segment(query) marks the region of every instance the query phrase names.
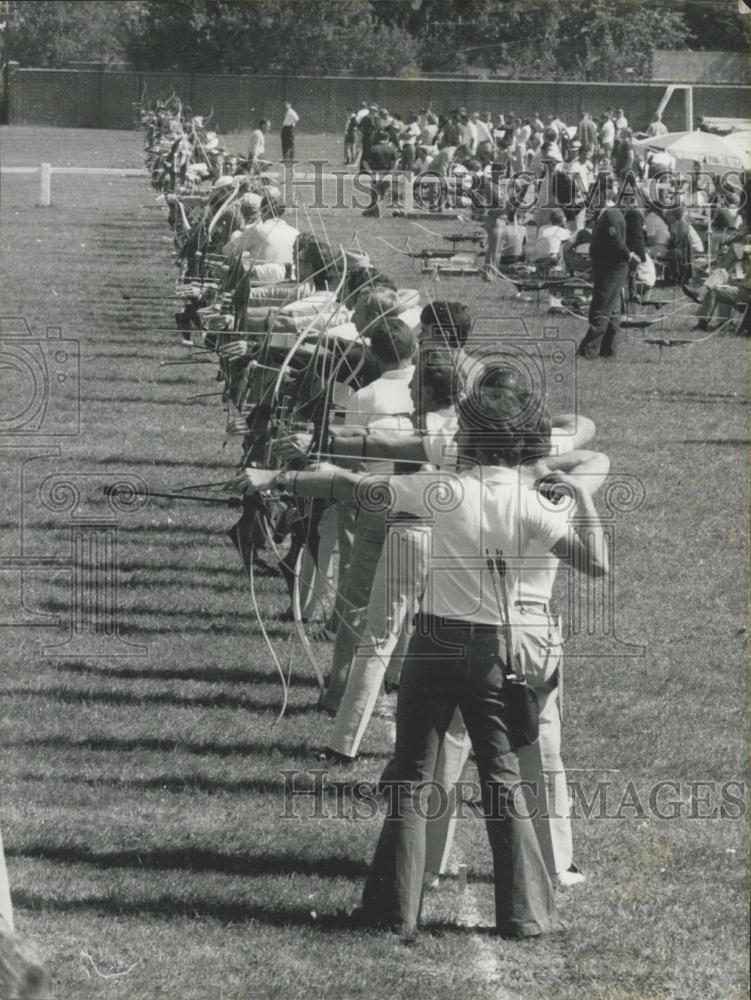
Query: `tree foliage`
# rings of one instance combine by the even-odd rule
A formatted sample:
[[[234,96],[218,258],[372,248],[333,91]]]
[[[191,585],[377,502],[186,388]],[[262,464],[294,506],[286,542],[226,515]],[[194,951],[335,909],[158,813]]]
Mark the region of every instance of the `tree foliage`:
[[[124,0],[90,0],[84,3],[73,0],[13,0],[7,7],[3,34],[3,58],[15,60],[25,65],[44,67],[61,67],[72,61],[93,61],[109,63],[123,58],[123,24],[132,5]]]
[[[4,54],[27,65],[60,66],[72,60],[113,60],[124,56],[135,68],[211,72],[280,72],[301,75],[352,73],[359,75],[401,75],[418,71],[455,73],[478,67],[516,77],[616,80],[649,76],[651,54],[655,48],[743,49],[751,36],[751,17],[741,17],[730,4],[699,4],[685,0],[486,0],[104,0],[10,0]]]

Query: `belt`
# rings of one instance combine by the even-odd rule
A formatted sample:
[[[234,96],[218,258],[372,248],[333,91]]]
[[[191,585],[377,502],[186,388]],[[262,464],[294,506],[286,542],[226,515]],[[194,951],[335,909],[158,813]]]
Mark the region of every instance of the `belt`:
[[[463,631],[471,636],[480,635],[488,635],[499,636],[503,635],[503,625],[499,623],[485,623],[464,619],[454,619],[428,614],[421,614],[416,617],[416,623],[419,627],[420,621],[429,628],[432,623],[438,627],[452,630]]]

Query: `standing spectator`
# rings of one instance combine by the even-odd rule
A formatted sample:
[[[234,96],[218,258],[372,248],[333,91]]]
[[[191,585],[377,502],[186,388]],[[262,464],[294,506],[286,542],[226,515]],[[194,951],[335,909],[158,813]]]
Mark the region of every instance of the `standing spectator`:
[[[592,162],[589,156],[589,149],[585,146],[577,141],[571,144],[571,152],[576,155],[567,163],[566,168],[567,173],[572,177],[579,188],[583,188],[584,192],[588,192],[594,182],[594,170]],[[578,175],[580,181],[575,181]]]
[[[620,136],[617,149],[615,156],[614,168],[617,179],[622,184],[625,180],[628,174],[633,172],[635,160],[631,132],[626,128]]]
[[[369,114],[369,108],[367,102],[363,100],[360,104],[360,107],[356,113],[356,118],[358,126],[363,119],[363,118]]]
[[[612,158],[615,139],[615,126],[609,111],[603,115],[599,131],[600,148],[603,155]]]
[[[296,126],[299,121],[299,116],[294,110],[289,102],[285,102],[281,133],[282,160],[293,160],[295,157],[295,130]]]
[[[589,113],[584,111],[578,124],[577,135],[578,139],[582,146],[589,150],[594,149],[597,132],[596,126]]]
[[[251,168],[258,165],[265,155],[265,137],[271,127],[269,121],[261,118],[256,129],[252,131],[250,136],[248,158]]]
[[[647,137],[658,137],[667,134],[668,130],[662,120],[661,112],[655,112],[649,125],[647,131]]]
[[[470,121],[474,125],[477,135],[477,145],[484,142],[489,144],[494,147],[495,143],[492,131],[485,121],[481,120],[479,112],[475,111],[470,117]]]
[[[616,352],[616,327],[612,319],[620,313],[622,291],[627,280],[630,264],[637,265],[640,261],[638,255],[630,251],[626,243],[626,223],[623,213],[615,207],[609,207],[601,213],[594,228],[590,249],[592,262],[593,290],[589,314],[589,328],[579,347],[579,356],[590,360],[598,357],[614,357]]]
[[[344,135],[344,161],[345,165],[353,164],[356,158],[357,124],[357,118],[356,114],[352,108],[348,108],[346,113],[347,117]]]
[[[427,148],[434,145],[438,131],[438,118],[431,112],[427,112],[425,116],[425,121],[421,128],[420,141],[420,145]]]
[[[628,120],[626,117],[622,108],[617,108],[615,115],[615,127],[617,131],[620,131],[628,128]]]
[[[378,109],[378,105],[371,105],[366,114],[360,117],[358,121],[358,128],[360,133],[362,150],[360,162],[361,169],[369,169],[369,162],[373,136],[379,126]]]
[[[470,156],[474,155],[477,147],[478,139],[478,131],[474,123],[465,112],[460,116],[459,123],[459,144],[462,145]]]
[[[362,215],[367,216],[381,217],[381,212],[380,204],[390,187],[390,179],[379,177],[379,172],[393,170],[396,160],[396,149],[390,138],[388,131],[383,129],[379,129],[372,135],[372,144],[368,149],[367,167],[371,174],[371,203],[364,211]],[[363,162],[365,157],[365,150],[363,150]]]

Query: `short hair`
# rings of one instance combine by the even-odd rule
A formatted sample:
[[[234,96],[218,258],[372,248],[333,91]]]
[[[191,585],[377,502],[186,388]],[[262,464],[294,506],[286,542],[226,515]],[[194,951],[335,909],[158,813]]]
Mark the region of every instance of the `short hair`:
[[[347,276],[346,291],[346,298],[350,298],[366,288],[373,288],[377,286],[389,288],[395,291],[397,286],[391,278],[371,266],[360,264],[351,268]]]
[[[314,233],[298,233],[295,241],[293,251],[293,258],[298,264],[298,271],[300,261],[304,259],[314,273],[312,279],[316,290],[325,290],[330,270],[335,268],[337,262],[329,245],[318,240]]]
[[[378,321],[369,332],[372,353],[381,361],[390,365],[398,364],[413,357],[416,349],[416,336],[412,330],[407,324],[395,317],[387,317]]]
[[[259,120],[258,125],[259,128],[263,128],[263,126],[268,124],[268,120],[264,118]]]
[[[285,210],[285,206],[283,202],[267,192],[263,192],[260,209],[261,215],[264,220],[271,218],[283,216]]]
[[[369,324],[390,314],[394,314],[398,311],[399,303],[397,291],[382,285],[373,287],[364,287],[358,295],[357,302],[359,307],[364,310]]]
[[[414,377],[420,380],[421,385],[430,387],[434,401],[442,406],[449,406],[453,404],[458,396],[460,385],[460,375],[456,365],[453,353],[445,349],[432,347],[420,351],[417,369]]]
[[[551,422],[543,400],[521,381],[513,369],[495,368],[483,378],[481,382],[459,400],[457,408],[463,428],[467,433],[468,443],[473,452],[481,451],[493,462],[499,461],[513,468],[526,460],[549,454]]]
[[[563,212],[560,208],[555,208],[551,210],[550,217],[550,223],[561,226],[565,226],[566,221],[565,216]]]
[[[463,303],[456,301],[439,300],[424,307],[420,316],[420,322],[422,326],[430,331],[430,337],[445,346],[453,348],[463,347],[467,340],[471,329],[472,320],[468,307]]]

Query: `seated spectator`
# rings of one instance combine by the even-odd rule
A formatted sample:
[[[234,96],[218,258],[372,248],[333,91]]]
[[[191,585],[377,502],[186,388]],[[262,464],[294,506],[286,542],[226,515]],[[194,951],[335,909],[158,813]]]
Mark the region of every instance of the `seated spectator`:
[[[646,245],[653,257],[666,255],[670,241],[670,230],[659,208],[652,205],[647,212],[645,220]]]
[[[561,252],[563,245],[569,242],[573,236],[565,224],[565,217],[561,209],[555,208],[550,213],[550,221],[545,225],[541,226],[538,232],[538,237],[530,256],[531,261],[539,265],[546,265],[550,267],[558,266],[562,260]]]
[[[507,265],[524,261],[526,253],[526,246],[527,238],[526,227],[518,219],[517,212],[513,207],[509,207],[506,212],[506,223],[501,237],[500,254],[500,265]]]
[[[698,330],[708,330],[711,319],[719,312],[719,318],[727,319],[735,308],[746,308],[743,323],[737,332],[749,334],[749,304],[751,300],[751,290],[749,284],[749,257],[751,253],[751,245],[740,237],[736,237],[732,242],[726,244],[720,262],[720,266],[711,271],[699,289],[690,288],[684,282],[682,289],[686,295],[700,303]]]
[[[591,268],[590,245],[592,238],[592,228],[583,225],[574,235],[572,239],[563,245],[562,252],[565,266],[570,276],[574,276],[578,272],[588,272]]]
[[[665,220],[669,226],[670,237],[668,250],[669,262],[669,279],[675,284],[683,284],[688,281],[692,273],[692,265],[697,239],[700,252],[703,252],[703,246],[700,239],[686,217],[684,206],[679,206],[665,212]]]

